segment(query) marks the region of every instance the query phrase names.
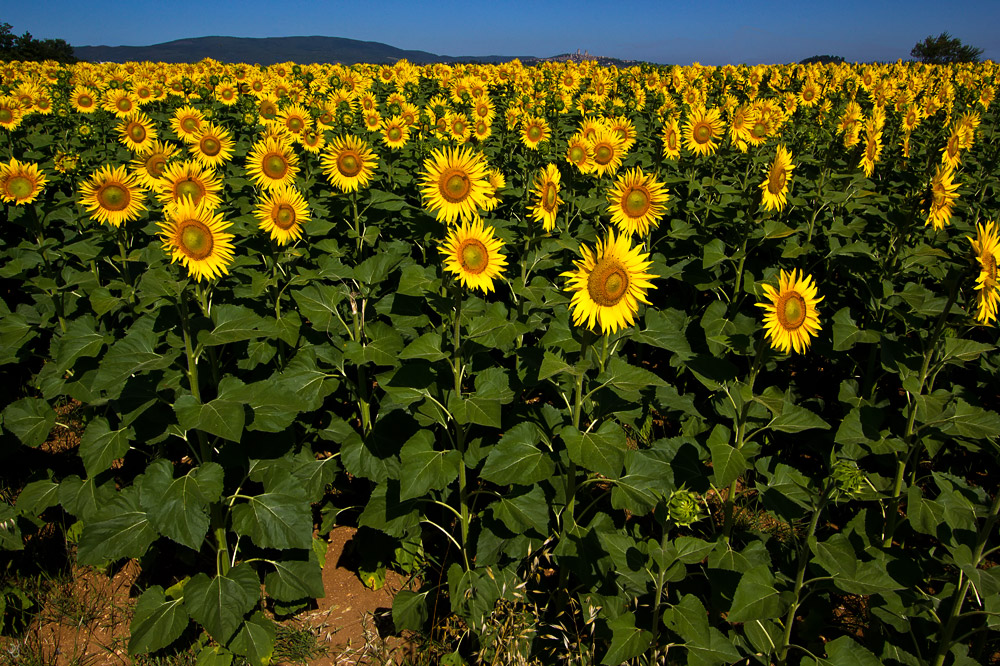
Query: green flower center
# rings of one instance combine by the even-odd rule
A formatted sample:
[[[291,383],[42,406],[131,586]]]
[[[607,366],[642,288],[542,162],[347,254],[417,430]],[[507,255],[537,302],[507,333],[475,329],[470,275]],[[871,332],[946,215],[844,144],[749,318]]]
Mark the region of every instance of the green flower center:
[[[15,176],[7,181],[5,189],[8,195],[16,200],[22,200],[28,198],[34,190],[33,183],[30,179],[24,176]]]
[[[181,230],[179,236],[179,243],[181,251],[191,259],[202,260],[211,255],[213,247],[213,240],[211,232],[200,220],[190,219],[181,223]]]
[[[601,259],[597,263],[588,277],[587,287],[589,295],[593,302],[602,307],[612,307],[618,304],[626,294],[630,283],[628,271],[621,263],[613,259]]]
[[[468,196],[471,189],[471,182],[467,174],[463,171],[456,171],[454,170],[449,173],[445,173],[442,177],[440,181],[442,185],[439,189],[441,194],[444,199],[451,203],[462,203]]]
[[[283,155],[271,153],[265,156],[262,165],[262,172],[269,178],[277,180],[282,179],[288,171],[288,163]]]
[[[200,142],[200,148],[202,153],[207,156],[213,156],[218,155],[221,150],[221,143],[215,137],[203,137]]]
[[[181,121],[180,125],[183,130],[188,133],[192,133],[198,129],[200,124],[196,118],[192,117],[186,117]]]
[[[613,157],[614,153],[611,147],[606,144],[601,144],[596,146],[594,152],[594,158],[597,163],[601,165],[607,165]]]
[[[146,161],[146,169],[150,176],[154,178],[159,178],[162,174],[166,166],[166,158],[161,154],[157,153],[150,156]]]
[[[0,107],[0,123],[10,123],[13,119],[13,112],[9,109]]]
[[[692,133],[695,142],[699,144],[704,144],[709,142],[713,136],[713,132],[711,126],[703,122],[696,125]]]
[[[116,184],[107,184],[100,189],[96,196],[98,202],[103,209],[111,211],[120,211],[126,209],[130,202],[131,197],[129,192],[126,188]]]
[[[272,220],[276,226],[283,230],[287,230],[295,226],[297,219],[296,212],[292,206],[286,203],[281,203],[272,212]]]
[[[776,310],[779,323],[784,330],[791,331],[798,329],[803,323],[805,319],[807,309],[805,299],[797,292],[792,289],[780,295]]]
[[[184,197],[190,197],[195,205],[199,203],[204,195],[205,191],[201,184],[191,179],[186,179],[178,182],[175,187],[176,199],[180,200]]]
[[[459,250],[460,262],[464,272],[472,274],[480,274],[487,268],[489,255],[486,247],[482,242],[474,238],[464,240]]]
[[[769,175],[767,187],[769,193],[776,196],[780,194],[784,190],[787,179],[786,169],[776,163],[771,169]]]
[[[556,210],[558,198],[558,189],[554,183],[548,182],[545,186],[543,201],[543,208],[548,212],[552,212]]]
[[[646,215],[651,206],[651,198],[648,192],[644,188],[638,187],[632,187],[623,199],[622,204],[623,211],[630,217],[635,218],[640,218]]]
[[[361,171],[362,166],[360,161],[355,154],[347,153],[339,156],[337,160],[337,166],[340,173],[347,178],[356,177]]]
[[[136,123],[132,123],[128,129],[128,134],[134,143],[141,143],[146,139],[147,133],[143,125]]]
[[[530,141],[537,142],[541,140],[543,133],[541,128],[537,125],[533,125],[528,128],[527,135]]]

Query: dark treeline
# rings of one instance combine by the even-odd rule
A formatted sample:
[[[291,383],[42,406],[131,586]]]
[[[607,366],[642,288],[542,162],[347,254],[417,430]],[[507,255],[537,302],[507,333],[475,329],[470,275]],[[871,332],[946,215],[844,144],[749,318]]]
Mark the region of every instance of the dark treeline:
[[[52,60],[64,63],[73,63],[77,62],[72,46],[62,39],[50,39],[40,40],[36,39],[28,32],[18,36],[13,33],[13,26],[3,22],[0,26],[0,61],[37,61]]]

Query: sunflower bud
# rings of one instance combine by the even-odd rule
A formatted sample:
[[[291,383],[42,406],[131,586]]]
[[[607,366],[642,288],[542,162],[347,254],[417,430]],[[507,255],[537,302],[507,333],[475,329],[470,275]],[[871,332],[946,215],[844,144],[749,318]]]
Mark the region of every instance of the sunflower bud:
[[[841,460],[836,463],[831,471],[831,476],[838,491],[844,495],[850,497],[856,497],[860,495],[865,485],[865,473],[859,469],[854,461]]]
[[[688,526],[704,517],[704,509],[699,496],[695,493],[681,488],[672,492],[667,502],[667,513],[669,518],[677,524],[683,526]]]

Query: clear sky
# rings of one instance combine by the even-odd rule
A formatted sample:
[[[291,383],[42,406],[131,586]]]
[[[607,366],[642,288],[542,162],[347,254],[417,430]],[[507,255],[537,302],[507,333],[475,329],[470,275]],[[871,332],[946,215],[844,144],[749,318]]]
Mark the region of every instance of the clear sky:
[[[580,50],[596,55],[676,64],[787,63],[822,54],[843,56],[848,62],[907,59],[914,43],[943,31],[984,50],[983,59],[1000,60],[1000,0],[957,1],[925,0],[754,1],[724,0],[675,2],[651,0],[556,1],[528,0],[442,2],[339,0],[248,0],[244,2],[147,0],[125,2],[110,0],[25,0],[5,3],[0,20],[11,24],[16,35],[28,31],[36,38],[63,38],[73,45],[146,45],[199,36],[267,37],[320,35],[383,42],[393,46],[452,56],[508,55],[545,57]]]

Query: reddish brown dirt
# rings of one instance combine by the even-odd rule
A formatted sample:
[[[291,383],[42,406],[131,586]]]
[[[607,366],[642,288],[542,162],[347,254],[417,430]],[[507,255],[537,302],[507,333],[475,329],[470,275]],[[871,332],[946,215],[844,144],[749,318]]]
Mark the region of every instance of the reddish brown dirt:
[[[41,656],[41,663],[53,666],[130,666],[134,662],[127,656],[128,628],[137,591],[132,587],[140,572],[137,561],[129,561],[123,568],[110,574],[90,568],[74,568],[70,582],[56,587],[47,597],[44,607],[23,639],[0,638],[0,664],[17,664],[26,650]],[[405,584],[405,579],[394,572],[387,572],[385,584],[379,591],[365,587],[354,570],[348,567],[345,552],[357,531],[353,527],[337,527],[331,532],[323,574],[325,596],[317,601],[317,607],[285,622],[292,626],[310,628],[317,636],[323,655],[309,661],[308,666],[343,666],[349,664],[383,664],[390,654],[403,648],[397,639],[381,637],[379,627],[391,626],[391,606],[395,593]],[[282,666],[285,662],[274,660],[274,666]]]

